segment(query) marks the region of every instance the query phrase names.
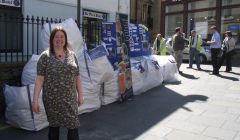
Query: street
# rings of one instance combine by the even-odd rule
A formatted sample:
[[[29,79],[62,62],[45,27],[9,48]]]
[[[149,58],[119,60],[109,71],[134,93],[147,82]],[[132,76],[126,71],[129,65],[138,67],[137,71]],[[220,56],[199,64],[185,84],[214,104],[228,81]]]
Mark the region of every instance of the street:
[[[80,139],[83,140],[130,140],[134,139],[141,140],[240,140],[240,67],[233,67],[233,72],[229,73],[224,73],[225,67],[222,67],[220,71],[220,76],[209,75],[209,73],[212,69],[212,65],[202,65],[203,72],[192,69],[186,69],[187,64],[184,64],[180,67],[184,74],[181,74],[181,84],[165,84],[159,87],[153,89],[141,95],[133,97],[131,100],[123,103],[115,103],[111,104],[91,113],[84,114],[79,116],[81,124],[79,131]],[[31,132],[10,127],[1,120],[0,123],[0,140],[43,140],[47,139],[48,128],[47,128],[38,132]],[[67,129],[61,129],[61,140],[67,139]]]

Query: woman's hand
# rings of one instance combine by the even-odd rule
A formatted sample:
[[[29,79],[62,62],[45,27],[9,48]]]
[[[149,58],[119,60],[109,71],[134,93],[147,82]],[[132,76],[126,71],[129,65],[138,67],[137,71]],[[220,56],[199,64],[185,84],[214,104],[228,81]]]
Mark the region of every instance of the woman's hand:
[[[40,112],[40,107],[38,102],[36,101],[37,102],[33,102],[32,105],[33,112],[38,113]]]
[[[79,95],[78,98],[78,106],[82,105],[84,101],[84,99],[82,95]]]

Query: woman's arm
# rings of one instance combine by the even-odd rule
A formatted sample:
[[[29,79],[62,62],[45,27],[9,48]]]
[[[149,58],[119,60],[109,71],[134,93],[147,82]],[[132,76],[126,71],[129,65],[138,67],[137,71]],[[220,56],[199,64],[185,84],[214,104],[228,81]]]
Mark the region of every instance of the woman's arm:
[[[83,104],[83,94],[82,85],[80,77],[80,75],[79,75],[77,76],[76,77],[76,86],[78,94],[78,105],[79,105]]]
[[[38,99],[39,99],[39,97],[43,84],[44,80],[44,76],[39,76],[39,74],[36,78],[34,90],[33,101],[33,112],[39,113],[38,112],[40,111]]]

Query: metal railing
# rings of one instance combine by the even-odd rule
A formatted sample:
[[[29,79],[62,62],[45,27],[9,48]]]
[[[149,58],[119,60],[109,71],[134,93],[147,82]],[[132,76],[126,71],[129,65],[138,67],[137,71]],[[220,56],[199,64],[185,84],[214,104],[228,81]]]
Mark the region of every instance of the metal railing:
[[[42,40],[41,32],[45,23],[60,23],[65,20],[53,18],[48,18],[29,16],[24,17],[22,16],[10,16],[5,14],[3,15],[2,16],[0,12],[0,63],[17,62],[26,62],[30,59],[33,54],[40,54],[42,45],[41,38]],[[101,37],[101,23],[98,22],[97,24],[89,23],[87,23],[79,25],[79,28],[86,43],[89,49],[95,46],[100,43]]]

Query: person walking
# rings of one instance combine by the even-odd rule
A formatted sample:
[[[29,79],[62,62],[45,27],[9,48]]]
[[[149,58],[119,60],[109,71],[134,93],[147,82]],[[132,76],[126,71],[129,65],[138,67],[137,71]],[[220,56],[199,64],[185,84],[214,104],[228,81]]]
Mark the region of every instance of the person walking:
[[[232,57],[235,46],[235,41],[232,36],[232,32],[230,31],[226,31],[225,33],[225,37],[223,41],[222,48],[221,48],[223,52],[222,56],[219,62],[219,68],[217,69],[220,69],[225,59],[226,59],[226,68],[225,72],[229,72],[232,71],[231,58]]]
[[[156,38],[155,39],[153,44],[153,48],[154,54],[159,55],[166,55],[167,50],[166,49],[166,40],[161,34],[157,34]]]
[[[215,75],[219,75],[219,65],[218,67],[219,60],[218,56],[221,50],[221,40],[219,32],[217,30],[216,26],[211,26],[210,30],[212,34],[212,36],[211,41],[207,41],[207,44],[209,44],[211,49],[211,55],[213,68],[213,72],[209,74],[213,75],[211,74]]]
[[[202,48],[201,49],[202,40],[200,35],[197,35],[195,30],[192,30],[191,32],[191,36],[189,38],[189,45],[188,43],[190,57],[189,62],[189,67],[187,68],[192,68],[194,57],[196,62],[197,68],[198,70],[202,70],[200,66],[199,54]]]
[[[181,28],[179,27],[178,26],[175,30],[175,34],[174,34],[172,43],[173,45],[173,54],[177,64],[178,71],[181,73],[181,71],[179,70],[182,63],[183,56],[184,44],[185,39],[184,35],[181,31]]]
[[[39,102],[38,102],[40,91],[42,90],[43,103],[45,108],[47,117],[49,123],[49,127],[48,140],[59,140],[59,127],[65,127],[68,129],[67,140],[79,140],[78,129],[80,124],[78,116],[78,106],[83,103],[83,99],[81,82],[79,72],[79,68],[77,59],[74,53],[69,48],[67,40],[67,35],[64,29],[58,27],[51,32],[49,44],[51,44],[49,48],[41,54],[37,64],[37,75],[35,83],[34,93],[33,100],[33,112],[38,113],[39,111]]]

